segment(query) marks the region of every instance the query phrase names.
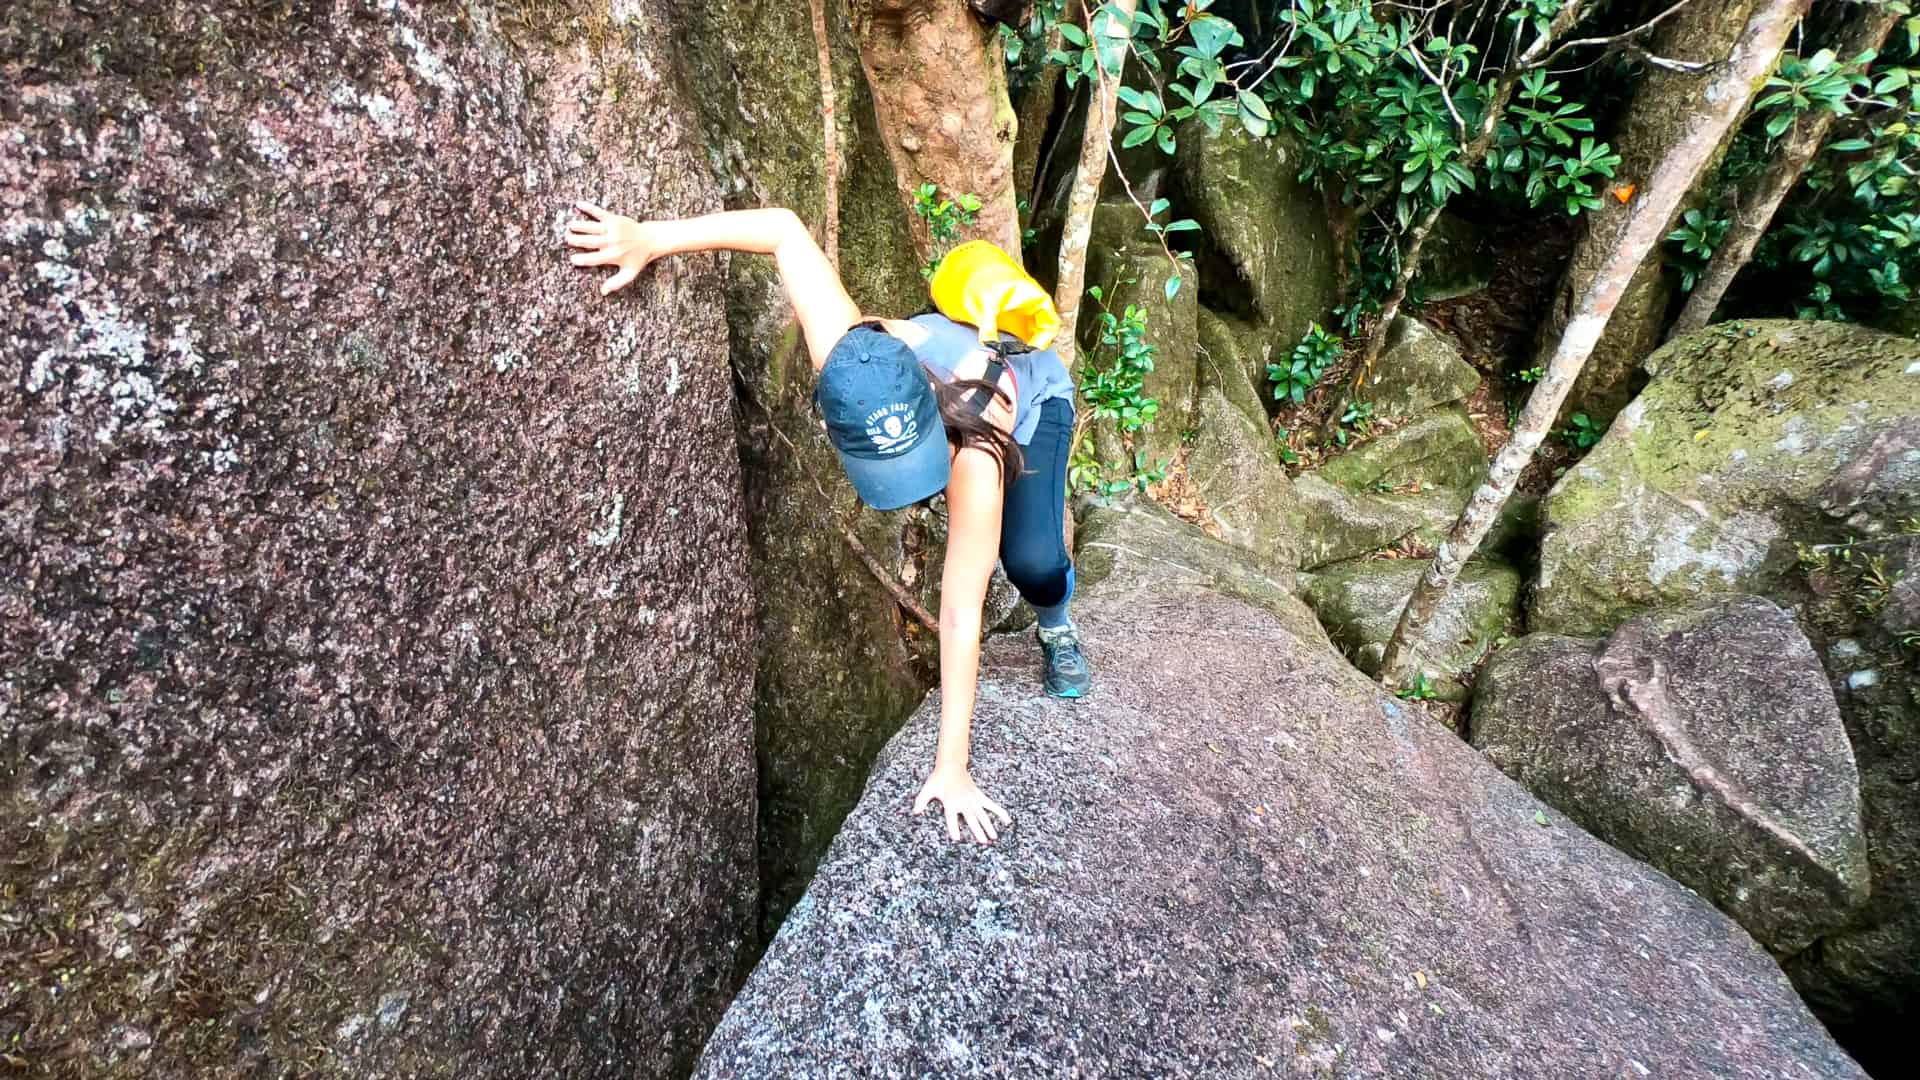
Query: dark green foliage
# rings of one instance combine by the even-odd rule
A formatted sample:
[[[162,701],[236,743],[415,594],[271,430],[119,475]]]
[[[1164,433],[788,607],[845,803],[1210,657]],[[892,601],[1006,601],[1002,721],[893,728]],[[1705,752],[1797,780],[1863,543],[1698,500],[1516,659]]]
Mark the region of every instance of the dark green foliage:
[[[1295,404],[1301,404],[1329,367],[1342,356],[1343,339],[1322,329],[1317,323],[1310,323],[1308,331],[1296,345],[1285,363],[1268,363],[1266,372],[1274,385],[1273,396],[1276,401],[1290,401]]]

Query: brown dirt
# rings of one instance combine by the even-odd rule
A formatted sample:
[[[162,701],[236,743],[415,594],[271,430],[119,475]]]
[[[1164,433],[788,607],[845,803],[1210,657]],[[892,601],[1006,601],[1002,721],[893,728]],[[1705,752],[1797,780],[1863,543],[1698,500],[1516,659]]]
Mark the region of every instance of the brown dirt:
[[[1147,492],[1150,497],[1181,519],[1200,528],[1214,539],[1220,539],[1222,534],[1219,526],[1210,513],[1207,501],[1192,479],[1189,468],[1191,447],[1183,447],[1169,466],[1162,482],[1149,486]]]
[[[1517,376],[1535,362],[1538,329],[1547,313],[1560,272],[1579,230],[1571,221],[1550,217],[1528,216],[1511,224],[1484,226],[1488,240],[1496,252],[1494,278],[1482,292],[1425,306],[1418,314],[1430,324],[1451,334],[1461,346],[1462,356],[1485,376],[1485,382],[1466,403],[1473,422],[1491,456],[1511,439],[1512,422],[1533,386]],[[1544,493],[1575,456],[1568,447],[1557,440],[1547,441],[1522,473],[1516,491],[1530,494]]]

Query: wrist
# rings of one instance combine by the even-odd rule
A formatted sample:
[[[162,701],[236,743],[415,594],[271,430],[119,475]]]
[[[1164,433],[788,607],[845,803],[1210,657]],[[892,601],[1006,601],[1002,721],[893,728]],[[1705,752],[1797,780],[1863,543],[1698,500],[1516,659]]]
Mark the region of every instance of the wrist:
[[[937,752],[931,772],[934,777],[965,777],[968,773],[968,760],[964,753],[953,755]]]

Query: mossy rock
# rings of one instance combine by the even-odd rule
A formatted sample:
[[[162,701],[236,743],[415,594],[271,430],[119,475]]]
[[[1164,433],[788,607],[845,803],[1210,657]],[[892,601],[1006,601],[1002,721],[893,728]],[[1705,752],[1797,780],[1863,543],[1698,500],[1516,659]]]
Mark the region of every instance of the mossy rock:
[[[1351,491],[1435,487],[1465,492],[1478,485],[1488,472],[1485,447],[1464,408],[1454,406],[1431,411],[1403,425],[1338,454],[1313,470],[1322,478]]]
[[[1451,339],[1435,331],[1416,319],[1402,315],[1395,318],[1374,368],[1358,391],[1343,395],[1341,406],[1355,397],[1371,405],[1376,416],[1387,418],[1414,416],[1438,406],[1463,401],[1479,387],[1482,378],[1475,369],[1460,358],[1459,351]]]
[[[1311,569],[1382,550],[1410,537],[1428,546],[1437,542],[1457,519],[1466,502],[1467,494],[1437,488],[1429,491],[1406,494],[1378,494],[1349,490],[1326,481],[1312,472],[1295,479],[1294,490],[1298,506],[1293,524],[1301,545],[1301,569]]]
[[[1845,324],[1771,321],[1716,325],[1671,343],[1646,360],[1653,379],[1638,399],[1620,414],[1598,446],[1557,484],[1547,499],[1540,577],[1529,616],[1534,630],[1594,636],[1647,609],[1687,603],[1702,594],[1753,592],[1769,595],[1796,570],[1795,546],[1886,533],[1920,512],[1920,456],[1914,431],[1920,424],[1920,342]]]
[[[1202,306],[1197,315],[1197,337],[1203,378],[1212,377],[1225,387],[1229,371],[1240,373],[1239,382],[1231,387],[1236,394],[1242,384],[1250,390],[1253,404],[1262,420],[1270,414],[1271,383],[1266,366],[1289,353],[1294,343],[1276,332],[1241,317]]]
[[[1266,424],[1252,419],[1218,387],[1206,386],[1201,390],[1197,430],[1187,463],[1189,476],[1205,500],[1207,512],[1220,531],[1221,539],[1248,551],[1262,561],[1289,571],[1299,563],[1300,545],[1293,523],[1296,516],[1292,483],[1278,456],[1276,441]]]
[[[1508,566],[1475,562],[1465,568],[1428,624],[1428,645],[1420,655],[1418,669],[1426,675],[1437,700],[1461,703],[1469,698],[1472,673],[1508,625],[1518,617],[1521,574]],[[1377,675],[1388,642],[1411,593],[1430,563],[1426,560],[1356,560],[1317,571],[1301,594],[1337,646],[1364,672]]]
[[[1631,617],[1720,595],[1753,593],[1792,610],[1822,660],[1859,763],[1874,887],[1867,909],[1856,922],[1787,961],[1785,966],[1816,1011],[1853,1046],[1873,1048],[1910,1015],[1914,971],[1920,970],[1920,887],[1911,871],[1920,860],[1920,808],[1911,779],[1920,773],[1920,656],[1880,619],[1905,608],[1901,574],[1913,575],[1911,523],[1920,513],[1920,342],[1842,323],[1769,321],[1715,325],[1670,343],[1646,360],[1651,379],[1641,395],[1617,416],[1601,443],[1548,494],[1539,574],[1529,615],[1534,629],[1595,638]]]
[[[1174,201],[1201,226],[1199,260],[1202,292],[1209,305],[1253,319],[1289,345],[1305,333],[1310,322],[1327,322],[1336,296],[1333,246],[1322,196],[1297,178],[1305,161],[1304,151],[1290,135],[1255,139],[1236,123],[1227,123],[1217,135],[1195,120],[1179,128],[1172,187]]]

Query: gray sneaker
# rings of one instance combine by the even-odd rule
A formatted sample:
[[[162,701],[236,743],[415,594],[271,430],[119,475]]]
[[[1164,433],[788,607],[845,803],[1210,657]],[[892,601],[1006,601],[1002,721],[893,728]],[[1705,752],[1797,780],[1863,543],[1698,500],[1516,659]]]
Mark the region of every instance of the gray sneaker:
[[[1040,628],[1036,631],[1045,657],[1044,691],[1049,695],[1066,699],[1078,699],[1085,695],[1091,684],[1091,674],[1084,654],[1081,650],[1076,628],[1070,624],[1054,629]]]

